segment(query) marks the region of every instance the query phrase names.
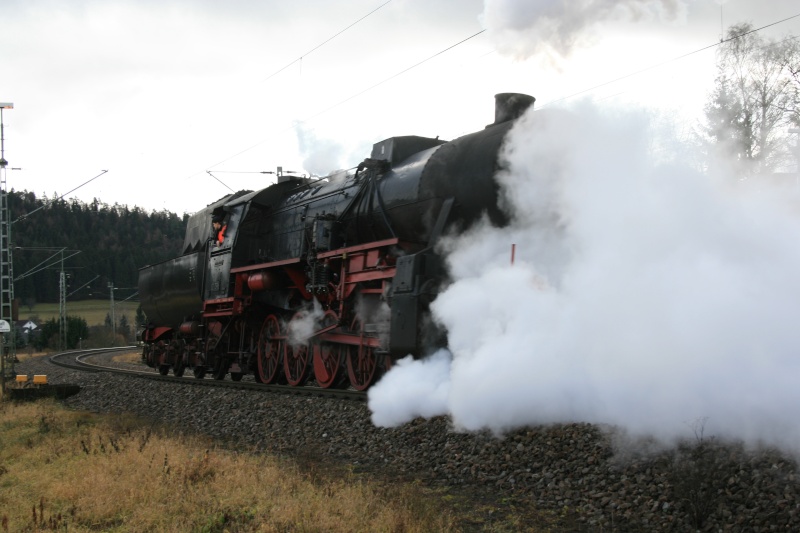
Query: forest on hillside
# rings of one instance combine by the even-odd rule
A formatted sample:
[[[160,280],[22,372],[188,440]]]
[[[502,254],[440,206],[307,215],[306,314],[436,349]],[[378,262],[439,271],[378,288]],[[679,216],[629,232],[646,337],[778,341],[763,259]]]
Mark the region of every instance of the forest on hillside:
[[[95,198],[90,204],[74,199],[66,200],[59,198],[37,198],[33,192],[23,191],[19,192],[12,189],[8,195],[8,207],[10,212],[14,283],[15,294],[22,307],[38,303],[59,301],[59,284],[62,259],[67,281],[68,300],[109,298],[109,282],[116,288],[115,298],[122,300],[134,295],[137,286],[139,268],[180,255],[188,215],[179,216],[166,210],[149,212],[142,208],[116,204],[108,205]]]

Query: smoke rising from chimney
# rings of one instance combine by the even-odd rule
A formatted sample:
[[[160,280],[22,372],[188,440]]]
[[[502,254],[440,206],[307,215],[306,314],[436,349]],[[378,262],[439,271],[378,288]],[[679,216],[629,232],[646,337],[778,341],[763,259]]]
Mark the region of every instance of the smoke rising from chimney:
[[[485,0],[482,20],[500,51],[520,59],[525,59],[538,52],[556,53],[561,56],[568,56],[574,48],[592,36],[592,29],[604,22],[634,20],[659,17],[666,20],[673,20],[684,14],[686,4],[681,0],[528,0]]]

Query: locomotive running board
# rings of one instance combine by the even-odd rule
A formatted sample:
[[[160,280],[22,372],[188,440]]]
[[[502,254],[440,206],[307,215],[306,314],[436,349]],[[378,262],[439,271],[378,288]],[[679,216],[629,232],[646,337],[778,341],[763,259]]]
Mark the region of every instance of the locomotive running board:
[[[346,255],[358,252],[395,245],[401,241],[397,238],[392,238],[379,241],[370,242],[365,244],[357,245],[326,252],[321,252],[316,255],[317,259],[322,259]]]
[[[316,254],[316,259],[322,259],[341,256],[381,247],[397,245],[400,241],[398,238],[392,238],[359,245],[356,245]],[[276,267],[298,264],[301,262],[301,258],[293,258],[289,259],[244,266],[230,269],[231,274],[235,274],[240,273],[258,270],[264,270]],[[449,199],[451,203],[453,199]]]

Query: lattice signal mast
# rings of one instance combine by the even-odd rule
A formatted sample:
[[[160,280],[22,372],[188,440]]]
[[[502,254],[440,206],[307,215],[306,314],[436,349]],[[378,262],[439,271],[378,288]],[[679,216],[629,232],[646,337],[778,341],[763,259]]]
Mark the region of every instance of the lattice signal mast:
[[[2,362],[3,380],[7,371],[13,370],[13,363],[16,359],[15,341],[13,324],[16,318],[14,308],[13,267],[12,261],[10,212],[8,208],[8,203],[6,169],[8,163],[4,156],[4,131],[3,112],[7,109],[13,109],[13,103],[0,102],[0,319],[5,320],[12,326],[7,339],[8,344],[7,349],[2,350],[4,359]],[[11,364],[5,364],[7,360]]]

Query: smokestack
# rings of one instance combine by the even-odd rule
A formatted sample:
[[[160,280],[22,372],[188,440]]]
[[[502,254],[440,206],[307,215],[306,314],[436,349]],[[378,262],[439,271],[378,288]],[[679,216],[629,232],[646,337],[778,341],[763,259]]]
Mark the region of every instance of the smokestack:
[[[495,122],[491,125],[494,125],[519,118],[528,108],[532,106],[535,101],[534,97],[525,94],[517,93],[501,93],[495,95]]]

